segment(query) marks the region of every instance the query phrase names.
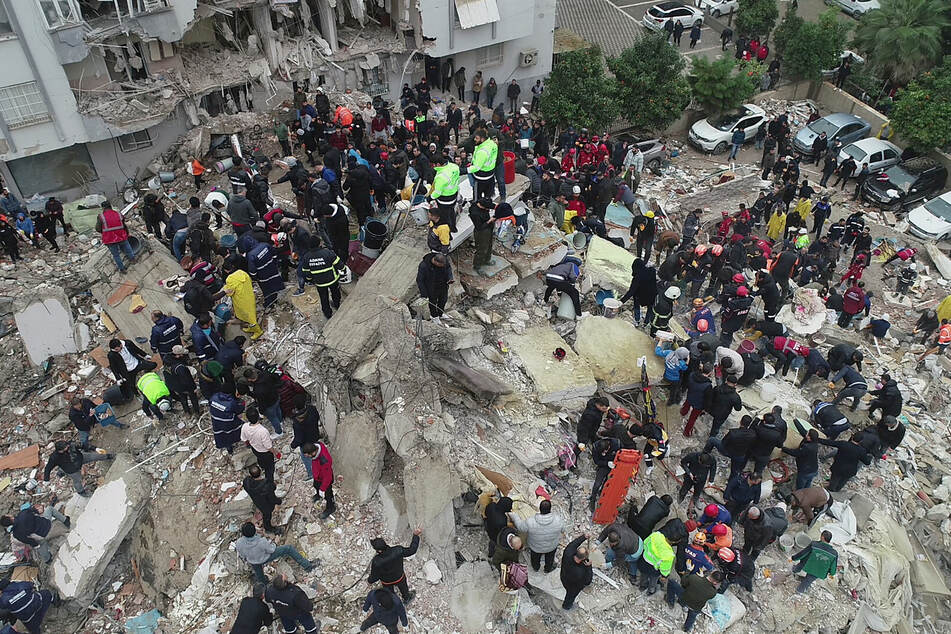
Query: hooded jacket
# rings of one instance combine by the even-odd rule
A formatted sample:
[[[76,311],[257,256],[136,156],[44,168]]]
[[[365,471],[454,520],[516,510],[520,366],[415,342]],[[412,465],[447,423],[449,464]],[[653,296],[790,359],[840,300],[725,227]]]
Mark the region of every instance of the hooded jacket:
[[[498,502],[490,502],[485,509],[485,526],[486,532],[490,540],[494,541],[497,537],[499,533],[508,523],[508,518],[506,514],[512,510],[512,500],[507,497],[501,497]]]
[[[726,420],[732,411],[740,411],[742,407],[742,402],[734,387],[726,383],[723,383],[713,389],[709,412],[714,420]]]
[[[665,367],[664,378],[670,381],[679,381],[681,372],[686,371],[688,367],[687,362],[689,355],[689,349],[682,347],[673,350],[669,350],[658,346],[655,350],[656,355],[664,358],[665,362]]]
[[[763,420],[761,420],[753,424],[753,430],[755,433],[755,439],[750,448],[750,455],[754,457],[767,457],[772,454],[774,449],[783,446],[785,435],[779,425],[775,423],[770,424]]]
[[[517,515],[513,518],[516,529],[520,532],[527,534],[527,546],[534,553],[547,553],[555,551],[559,544],[561,536],[564,531],[564,519],[559,515],[551,512],[546,514],[538,513],[527,519],[523,519]]]
[[[385,589],[377,589],[371,591],[367,596],[363,605],[363,611],[365,612],[372,609],[372,613],[377,622],[385,626],[396,626],[400,623],[407,628],[408,622],[405,607],[400,599],[396,594]],[[388,609],[384,608],[379,599],[380,593],[384,592],[389,593],[392,600],[392,607]]]
[[[695,409],[706,411],[709,407],[711,403],[713,390],[711,380],[706,376],[698,372],[692,372],[689,376],[687,382],[687,403]]]
[[[259,215],[253,204],[244,195],[236,194],[230,197],[227,208],[227,212],[233,224],[244,225],[253,225],[256,221],[260,219]]]
[[[643,540],[653,531],[655,526],[669,514],[670,508],[658,495],[652,495],[644,504],[638,512],[633,504],[628,512],[627,523]]]

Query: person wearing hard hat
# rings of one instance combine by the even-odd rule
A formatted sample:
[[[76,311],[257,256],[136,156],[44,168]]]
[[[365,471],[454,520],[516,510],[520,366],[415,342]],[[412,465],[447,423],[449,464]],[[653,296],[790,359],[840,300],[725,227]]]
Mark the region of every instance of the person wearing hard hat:
[[[692,300],[692,308],[689,319],[690,328],[686,329],[687,334],[692,338],[699,336],[705,333],[716,334],[716,328],[713,313],[702,298],[697,297]]]
[[[164,418],[163,413],[171,409],[170,391],[163,379],[155,372],[151,371],[144,374],[137,380],[136,387],[142,396],[142,410],[148,417],[160,420]]]
[[[656,223],[654,211],[647,210],[633,219],[630,231],[631,237],[635,239],[635,256],[642,259],[648,258],[650,254],[656,229]]]
[[[651,323],[650,332],[652,337],[660,330],[666,330],[673,314],[673,307],[675,302],[681,295],[681,289],[675,286],[669,286],[664,292],[662,296],[657,299],[653,309],[653,319]]]
[[[714,571],[714,566],[712,561],[705,551],[706,535],[703,531],[696,531],[689,544],[682,550],[678,549],[675,565],[675,570],[681,575],[691,572],[699,572],[708,573]]]
[[[654,594],[657,590],[657,584],[661,576],[667,578],[672,570],[675,559],[675,553],[673,546],[665,535],[659,531],[655,531],[644,540],[642,556],[637,560],[637,568],[640,574],[639,588],[649,595]]]
[[[736,288],[735,294],[728,296],[722,304],[721,315],[721,332],[720,341],[721,345],[727,347],[733,344],[733,334],[744,326],[753,301],[748,288],[744,284]],[[743,274],[737,274],[741,279]]]
[[[732,546],[733,540],[733,532],[731,527],[724,523],[716,523],[706,529],[706,547],[709,553],[714,554],[721,548]]]
[[[721,595],[734,583],[738,584],[749,592],[753,591],[752,581],[755,575],[755,564],[752,557],[738,549],[731,547],[722,547],[716,551],[716,562],[722,572],[724,580],[718,591]]]
[[[899,297],[899,301],[903,301],[905,296],[913,285],[918,276],[917,265],[915,262],[911,262],[900,271],[896,283],[896,292]]]

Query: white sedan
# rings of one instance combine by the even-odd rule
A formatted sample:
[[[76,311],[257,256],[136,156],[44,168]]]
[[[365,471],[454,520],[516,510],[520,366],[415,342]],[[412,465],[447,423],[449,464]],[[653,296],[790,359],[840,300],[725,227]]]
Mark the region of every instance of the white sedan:
[[[702,25],[704,17],[703,12],[696,8],[674,1],[669,1],[652,6],[645,14],[642,21],[644,26],[654,31],[662,31],[667,20],[671,19],[675,24],[680,22],[687,31],[695,24]]]
[[[718,154],[725,152],[731,143],[733,134],[738,130],[743,130],[745,134],[745,143],[751,142],[761,126],[766,124],[766,112],[760,107],[753,104],[745,104],[740,110],[723,114],[715,118],[700,120],[691,127],[688,137],[689,142],[703,151]]]
[[[723,15],[738,11],[738,0],[697,0],[697,7],[703,11],[711,14],[714,18],[718,18]]]
[[[951,237],[951,192],[947,192],[938,197],[934,198],[909,212],[907,218],[911,233],[921,238],[933,240],[942,240]]]

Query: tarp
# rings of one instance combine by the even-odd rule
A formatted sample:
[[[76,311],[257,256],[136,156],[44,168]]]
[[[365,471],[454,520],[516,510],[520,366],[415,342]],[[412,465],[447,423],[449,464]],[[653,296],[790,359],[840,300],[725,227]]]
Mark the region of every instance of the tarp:
[[[938,319],[951,319],[951,295],[949,295],[937,306],[936,310]]]

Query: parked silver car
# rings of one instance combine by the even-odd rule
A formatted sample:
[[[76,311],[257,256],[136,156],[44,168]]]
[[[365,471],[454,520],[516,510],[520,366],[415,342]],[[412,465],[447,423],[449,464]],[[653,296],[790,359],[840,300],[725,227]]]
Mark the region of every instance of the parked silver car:
[[[656,138],[646,138],[638,136],[634,134],[625,132],[615,135],[616,142],[620,143],[624,142],[633,143],[637,145],[643,155],[644,163],[645,168],[654,170],[660,166],[668,157],[665,143],[662,139]]]
[[[840,163],[850,157],[854,159],[858,168],[861,169],[863,163],[868,163],[869,169],[873,174],[879,172],[901,161],[901,149],[891,142],[873,137],[868,137],[842,147],[838,158]]]
[[[857,116],[846,113],[835,113],[827,115],[816,120],[801,129],[796,135],[793,141],[793,148],[805,156],[811,156],[813,142],[822,132],[826,133],[830,145],[836,140],[841,141],[843,146],[868,136],[871,128],[869,123]]]

